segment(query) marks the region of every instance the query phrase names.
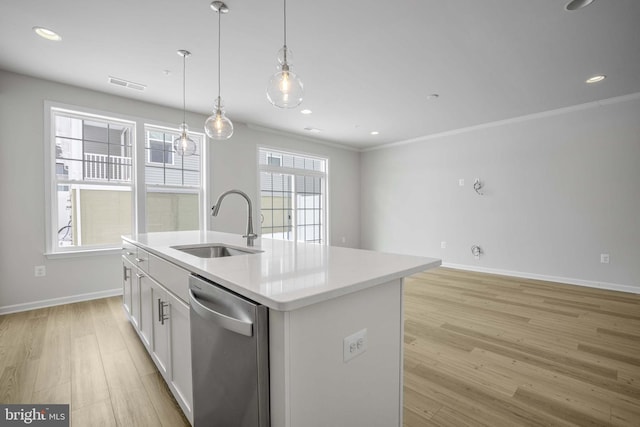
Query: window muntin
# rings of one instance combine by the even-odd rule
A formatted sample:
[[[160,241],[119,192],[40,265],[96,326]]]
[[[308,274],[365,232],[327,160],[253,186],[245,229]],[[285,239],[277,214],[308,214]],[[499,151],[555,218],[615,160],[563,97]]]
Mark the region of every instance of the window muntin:
[[[119,244],[122,234],[131,234],[132,216],[132,150],[135,128],[133,123],[107,117],[88,115],[52,107],[51,112],[51,172],[51,246],[53,251],[62,252],[73,250],[109,247]]]
[[[259,156],[261,217],[261,232],[263,236],[279,239],[318,243],[326,243],[327,214],[326,201],[327,159],[317,158],[304,155],[282,152],[266,149],[259,149]]]

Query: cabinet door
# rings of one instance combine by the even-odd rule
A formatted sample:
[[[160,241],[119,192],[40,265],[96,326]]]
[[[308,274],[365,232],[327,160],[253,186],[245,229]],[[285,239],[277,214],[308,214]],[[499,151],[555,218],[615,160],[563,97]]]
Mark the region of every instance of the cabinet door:
[[[145,276],[140,278],[140,327],[139,332],[144,345],[149,350],[151,350],[152,346],[154,316],[153,311],[152,278]]]
[[[152,308],[153,314],[152,355],[160,372],[167,382],[170,382],[169,345],[169,325],[170,321],[169,316],[170,310],[168,302],[167,293],[155,282],[151,281]]]
[[[140,271],[135,267],[132,269],[133,275],[131,290],[131,298],[130,319],[136,330],[140,331],[140,281],[143,276],[144,278],[144,273]]]
[[[191,358],[191,343],[189,310],[189,306],[171,294],[168,294],[170,306],[170,320],[169,324],[170,330],[171,375],[171,386],[178,402],[189,419],[192,419],[192,381]]]
[[[123,290],[123,307],[125,311],[129,317],[131,316],[132,294],[132,284],[134,280],[132,276],[135,272],[136,269],[131,262],[127,260],[127,258],[123,256],[122,258],[123,276],[122,280]]]

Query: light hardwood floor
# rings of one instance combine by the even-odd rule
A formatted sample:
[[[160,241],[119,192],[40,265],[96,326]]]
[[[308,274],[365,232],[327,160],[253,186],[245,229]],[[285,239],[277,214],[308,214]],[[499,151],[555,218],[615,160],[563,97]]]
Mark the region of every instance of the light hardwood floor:
[[[553,283],[439,268],[407,278],[405,284],[405,379],[404,422],[406,427],[431,426],[640,426],[640,295],[621,293]]]
[[[173,427],[190,426],[123,312],[120,297],[109,298],[0,316],[0,403],[54,403],[71,404],[71,426]]]
[[[404,417],[406,427],[435,426],[607,426],[640,426],[640,296],[543,282],[439,268],[407,278],[405,292],[405,366]],[[120,297],[98,300],[0,316],[0,403],[71,403],[72,426],[156,426],[177,427],[189,425],[122,311]]]

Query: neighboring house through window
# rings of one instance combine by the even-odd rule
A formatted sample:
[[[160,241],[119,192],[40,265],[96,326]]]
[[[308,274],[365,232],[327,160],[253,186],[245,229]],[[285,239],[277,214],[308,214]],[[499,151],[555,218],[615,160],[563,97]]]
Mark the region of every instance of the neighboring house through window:
[[[280,239],[327,244],[327,239],[327,159],[299,154],[289,153],[260,147],[259,153],[261,232],[262,236]]]
[[[175,231],[200,229],[201,195],[202,148],[203,134],[190,133],[190,137],[196,144],[196,151],[194,155],[184,157],[175,153],[173,149],[173,140],[179,136],[178,131],[154,126],[146,125],[145,129],[146,141],[145,148],[147,152],[145,168],[146,212],[146,231]]]
[[[174,152],[172,143],[179,130],[148,125],[137,119],[116,118],[48,104],[51,135],[46,142],[48,180],[47,197],[48,202],[47,253],[65,252],[119,247],[122,235],[130,235],[136,227],[141,232],[199,229],[204,228],[204,195],[201,175],[204,134],[189,133],[197,147],[195,156],[182,157]],[[137,147],[136,136],[137,129],[144,129],[145,140],[143,147]],[[134,206],[145,212],[144,221],[136,222]]]
[[[98,248],[110,246],[119,241],[122,234],[131,234],[132,178],[132,150],[135,133],[135,123],[111,118],[85,115],[59,109],[51,109],[52,140],[50,149],[53,164],[50,185],[51,205],[51,242],[53,251],[62,251],[84,247]]]

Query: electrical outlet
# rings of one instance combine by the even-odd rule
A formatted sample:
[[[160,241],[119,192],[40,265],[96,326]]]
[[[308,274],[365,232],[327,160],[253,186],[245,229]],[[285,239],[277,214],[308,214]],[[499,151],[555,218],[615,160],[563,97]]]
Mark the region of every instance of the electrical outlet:
[[[610,255],[608,254],[600,254],[600,262],[605,264],[609,264],[610,260]]]
[[[458,185],[462,187],[463,185],[464,187],[464,179],[459,179],[458,181]]]
[[[343,360],[345,363],[350,360],[366,351],[367,347],[367,329],[365,328],[349,336],[344,338],[343,343]]]
[[[35,277],[44,277],[46,274],[46,266],[42,265],[38,266],[35,266],[34,269],[34,273]]]
[[[441,241],[441,249],[445,249],[447,245],[447,242],[445,241]]]

